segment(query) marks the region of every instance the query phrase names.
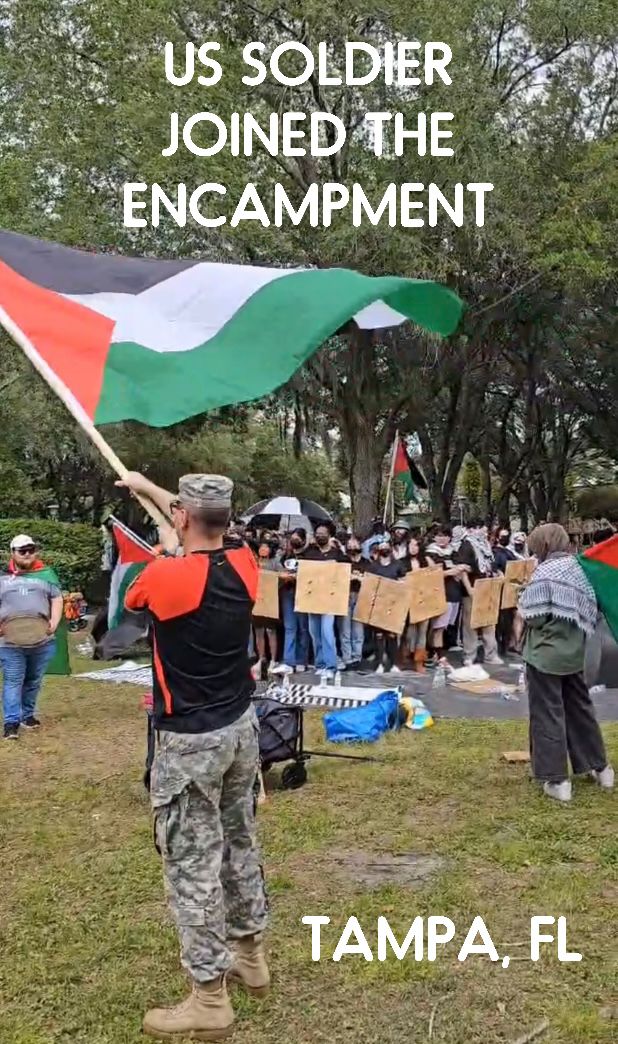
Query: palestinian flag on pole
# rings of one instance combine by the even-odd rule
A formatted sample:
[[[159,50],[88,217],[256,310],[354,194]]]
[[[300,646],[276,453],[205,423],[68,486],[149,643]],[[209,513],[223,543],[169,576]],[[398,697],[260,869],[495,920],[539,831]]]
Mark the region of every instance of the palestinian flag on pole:
[[[588,549],[584,552],[578,555],[578,560],[596,594],[599,606],[616,641],[618,641],[618,533],[609,539]]]
[[[416,500],[416,488],[426,489],[427,485],[424,477],[409,455],[403,438],[397,434],[394,451],[393,479],[403,484],[405,503]]]
[[[153,549],[116,518],[111,515],[113,538],[115,542],[118,555],[116,563],[112,572],[108,609],[108,626],[110,630],[121,623],[125,613],[124,602],[127,589],[144,567],[156,557]]]
[[[443,335],[452,334],[459,322],[464,305],[452,291],[434,282],[390,276],[369,277],[347,269],[285,269],[184,260],[165,260],[83,252],[23,235],[0,231],[0,321],[84,426],[134,419],[152,426],[166,426],[214,408],[260,398],[285,383],[328,337],[354,318],[359,327],[371,329],[398,325],[407,318],[426,330]]]

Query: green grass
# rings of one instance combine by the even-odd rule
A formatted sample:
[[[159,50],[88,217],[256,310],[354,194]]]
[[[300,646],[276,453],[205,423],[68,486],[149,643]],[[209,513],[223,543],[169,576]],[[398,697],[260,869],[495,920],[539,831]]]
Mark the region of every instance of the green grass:
[[[275,984],[271,997],[261,1006],[235,993],[239,1039],[256,1044],[425,1043],[434,1011],[432,1040],[444,1044],[508,1044],[547,1016],[550,1025],[542,1044],[604,1044],[617,1039],[618,798],[582,781],[569,808],[542,798],[524,766],[501,762],[500,751],[526,746],[526,723],[438,722],[434,729],[388,737],[374,749],[381,764],[312,759],[307,787],[293,793],[274,789],[258,815],[273,915],[268,943]],[[168,919],[141,774],[146,744],[139,689],[54,678],[46,683],[41,708],[45,730],[0,748],[1,823],[0,872],[0,1042],[8,1044],[138,1044],[142,1013],[152,1003],[180,998],[185,988],[174,931]],[[332,923],[323,930],[323,957],[330,956],[348,917],[356,914],[375,953],[377,917],[383,913],[401,940],[415,915],[441,914],[453,919],[458,933],[434,963],[345,957],[339,963],[310,961],[310,931],[300,920],[309,912],[329,915]],[[414,888],[387,882],[374,892],[342,876],[336,857],[350,851],[439,855],[444,861],[441,874]],[[529,919],[534,913],[568,917],[569,947],[585,955],[580,964],[560,964],[550,949],[536,965],[529,961]],[[507,971],[483,957],[456,960],[467,929],[476,914],[483,916],[500,955],[515,957]],[[310,747],[323,743],[319,713],[306,715]],[[603,730],[614,759],[618,763],[618,726]]]

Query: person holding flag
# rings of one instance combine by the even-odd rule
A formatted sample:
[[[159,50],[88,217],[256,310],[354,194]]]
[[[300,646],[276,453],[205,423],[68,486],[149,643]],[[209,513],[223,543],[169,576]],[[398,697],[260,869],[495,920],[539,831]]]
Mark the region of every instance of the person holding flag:
[[[33,538],[21,533],[12,540],[8,575],[0,577],[0,662],[3,673],[2,697],[4,717],[4,739],[17,740],[21,724],[28,729],[40,728],[40,722],[35,715],[37,701],[44,675],[50,669],[57,652],[63,662],[56,666],[55,673],[69,673],[66,630],[57,651],[55,635],[63,622],[63,598],[57,574],[37,557],[37,547]]]
[[[585,642],[594,632],[598,615],[597,596],[582,564],[570,551],[570,539],[563,527],[553,523],[539,526],[531,533],[528,543],[530,552],[540,563],[520,596],[518,610],[525,623],[523,655],[526,666],[529,702],[531,757],[534,777],[542,782],[545,795],[563,802],[571,801],[572,787],[568,771],[568,758],[574,774],[593,776],[601,787],[611,789],[614,784],[614,769],[609,765],[602,736],[584,677]]]
[[[185,555],[156,558],[142,569],[125,594],[125,606],[131,611],[147,611],[153,630],[153,721],[158,741],[149,784],[157,844],[162,856],[166,890],[179,932],[182,963],[192,981],[190,997],[176,1007],[151,1009],[144,1018],[143,1033],[158,1039],[178,1037],[217,1040],[229,1035],[235,1018],[226,986],[231,978],[259,997],[268,992],[270,977],[262,945],[268,914],[256,836],[254,786],[259,769],[258,722],[251,700],[255,687],[249,666],[248,645],[258,581],[258,565],[250,547],[225,537],[231,513],[232,480],[224,476],[197,474],[181,476],[176,497],[135,473],[129,473],[118,484],[149,497],[172,522]]]

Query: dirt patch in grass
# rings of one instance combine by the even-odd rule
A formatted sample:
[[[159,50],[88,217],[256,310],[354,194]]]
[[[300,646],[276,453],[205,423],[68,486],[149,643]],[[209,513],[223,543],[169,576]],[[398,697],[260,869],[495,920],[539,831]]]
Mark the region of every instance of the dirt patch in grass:
[[[335,849],[331,854],[325,869],[330,869],[343,886],[354,887],[363,890],[373,890],[378,888],[404,886],[413,887],[426,882],[446,868],[446,860],[438,856],[409,853],[394,854],[384,853],[380,854],[357,850],[339,852]]]

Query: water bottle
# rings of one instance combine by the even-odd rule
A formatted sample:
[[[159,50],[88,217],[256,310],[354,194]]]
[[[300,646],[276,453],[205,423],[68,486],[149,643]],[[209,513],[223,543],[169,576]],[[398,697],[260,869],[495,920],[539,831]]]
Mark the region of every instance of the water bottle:
[[[334,677],[334,687],[337,688],[341,688],[342,679],[341,678],[341,671],[337,670]]]
[[[322,669],[320,676],[320,688],[322,691],[326,691],[328,687],[328,677],[326,669]]]
[[[438,665],[435,669],[432,682],[432,689],[436,689],[445,687],[447,683],[447,678],[446,671],[443,665]]]
[[[285,693],[289,693],[290,687],[289,674],[284,674],[282,682],[282,688]]]
[[[522,693],[527,693],[527,682],[526,667],[522,664],[519,674],[518,679],[517,688],[517,692]]]

